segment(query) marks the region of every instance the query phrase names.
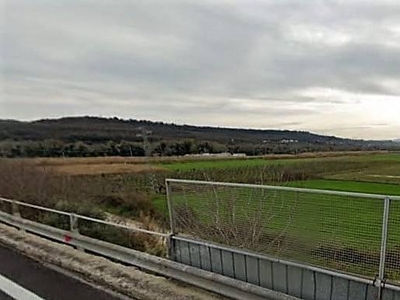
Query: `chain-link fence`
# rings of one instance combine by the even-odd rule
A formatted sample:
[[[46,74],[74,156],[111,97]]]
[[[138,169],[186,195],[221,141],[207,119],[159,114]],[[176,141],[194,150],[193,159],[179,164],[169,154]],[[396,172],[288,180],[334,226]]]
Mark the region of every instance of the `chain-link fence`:
[[[202,182],[167,179],[167,186],[170,208],[172,229],[174,233],[192,238],[210,241],[247,250],[277,258],[364,276],[372,278],[383,274],[381,258],[386,246],[382,231],[387,221],[384,217],[385,200],[384,196],[278,187],[208,182]],[[392,201],[389,220],[386,259],[387,268],[386,276],[394,282],[400,279],[400,201]]]

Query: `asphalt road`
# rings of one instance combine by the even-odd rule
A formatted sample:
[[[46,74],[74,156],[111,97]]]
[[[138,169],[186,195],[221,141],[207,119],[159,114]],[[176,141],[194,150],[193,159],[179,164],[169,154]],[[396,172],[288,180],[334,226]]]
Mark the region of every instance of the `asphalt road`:
[[[12,298],[6,294],[1,291],[0,292],[0,300],[13,300],[13,298]]]
[[[25,300],[32,299],[34,293],[38,298],[36,299],[53,300],[121,300],[121,298],[92,286],[75,278],[49,268],[0,244],[0,300],[10,300],[15,299],[16,295],[26,295],[24,296],[19,296],[21,300]],[[14,294],[13,298],[6,294]]]

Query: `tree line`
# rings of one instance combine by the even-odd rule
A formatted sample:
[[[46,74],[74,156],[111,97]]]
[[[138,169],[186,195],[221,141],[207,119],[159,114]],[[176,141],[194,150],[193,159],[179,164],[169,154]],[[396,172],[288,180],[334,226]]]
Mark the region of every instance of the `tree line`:
[[[259,144],[239,143],[228,143],[224,144],[211,141],[181,140],[155,142],[151,142],[109,141],[102,143],[87,143],[79,141],[69,143],[58,140],[30,141],[6,141],[0,141],[0,157],[10,158],[23,157],[86,157],[109,156],[137,157],[144,156],[178,156],[200,154],[208,153],[212,154],[225,152],[233,154],[241,153],[250,156],[273,154],[296,154],[306,152],[335,151],[352,151],[375,150],[382,150],[378,147],[347,146],[349,145],[339,146],[323,144],[301,143],[284,144],[275,142],[271,142]]]

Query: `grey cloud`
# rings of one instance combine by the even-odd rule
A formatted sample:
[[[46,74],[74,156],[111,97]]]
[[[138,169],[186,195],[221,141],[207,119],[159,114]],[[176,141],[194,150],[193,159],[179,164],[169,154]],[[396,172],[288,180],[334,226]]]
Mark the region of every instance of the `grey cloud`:
[[[332,114],[357,100],[334,97],[304,96],[301,91],[316,88],[334,89],[359,96],[361,106],[363,96],[378,95],[400,97],[400,87],[384,84],[384,81],[395,82],[400,80],[400,28],[398,37],[395,29],[400,27],[400,5],[393,1],[374,2],[370,1],[261,1],[257,0],[241,2],[224,0],[216,1],[97,1],[51,1],[5,0],[5,25],[2,34],[3,86],[4,92],[0,104],[0,117],[29,119],[74,114],[118,115],[122,117],[143,118],[189,123],[195,121],[204,125],[207,121],[210,125],[256,127],[286,127],[305,130],[318,128],[319,124],[307,122],[307,118],[317,121],[321,109],[330,109]],[[364,124],[350,126],[347,132],[337,130],[337,134],[362,134]],[[383,128],[374,138],[391,136],[394,131],[386,132]],[[341,122],[342,118],[338,112],[333,122]]]

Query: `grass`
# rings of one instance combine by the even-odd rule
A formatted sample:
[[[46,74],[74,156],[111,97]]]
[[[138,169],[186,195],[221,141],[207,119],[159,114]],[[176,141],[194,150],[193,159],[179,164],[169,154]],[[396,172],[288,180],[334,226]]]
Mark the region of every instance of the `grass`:
[[[273,156],[265,156],[264,158],[230,159],[208,160],[187,161],[157,164],[156,165],[172,171],[183,171],[203,169],[220,169],[262,166],[277,165],[286,165],[312,163],[310,162],[323,164],[328,161],[334,161],[344,163],[348,161],[364,163],[377,163],[382,162],[389,163],[400,163],[400,154],[396,153],[379,153],[373,152],[368,154],[363,152],[359,153],[350,153],[346,152],[341,155],[324,156],[316,154],[314,156],[310,155],[306,156],[307,155],[292,156],[288,155],[280,156],[277,155]]]
[[[167,169],[171,171],[185,171],[203,169],[231,169],[245,167],[266,167],[272,165],[287,165],[299,163],[314,162],[321,162],[325,160],[324,158],[297,158],[275,159],[251,158],[247,159],[228,160],[208,161],[182,162],[162,165]]]
[[[285,184],[287,186],[313,189],[330,190],[343,191],[363,193],[367,193],[383,195],[391,195],[400,196],[400,185],[396,184],[382,183],[370,182],[350,181],[340,180],[318,179],[313,180],[299,181],[290,182]]]
[[[336,174],[332,174],[324,177],[327,179],[335,179],[351,181],[377,182],[384,183],[395,183],[400,184],[400,170],[399,163],[393,162],[383,161],[384,163],[380,163],[376,165],[372,165],[367,168],[363,170],[354,171],[342,172]]]
[[[164,215],[167,215],[168,213],[168,209],[167,205],[166,196],[162,194],[157,194],[152,196],[152,202],[156,210]]]
[[[368,161],[388,161],[396,163],[400,163],[400,153],[398,152],[392,152],[393,153],[374,154],[376,155],[366,156],[360,156],[360,160],[361,159]]]
[[[199,221],[211,226],[218,213],[221,222],[227,222],[233,226],[235,222],[244,223],[257,218],[259,227],[269,234],[279,234],[288,226],[287,235],[297,239],[301,237],[305,238],[306,242],[318,242],[323,234],[325,241],[336,240],[341,244],[359,248],[360,242],[354,233],[362,233],[371,234],[371,230],[362,230],[369,224],[374,224],[376,237],[380,238],[383,201],[351,197],[269,190],[265,191],[249,188],[219,188],[215,190],[211,186],[198,190],[190,192],[182,185],[182,193],[175,193],[173,201],[176,206],[182,206],[193,211],[193,217],[197,216]],[[342,231],[341,235],[336,231]]]
[[[263,159],[257,158],[255,159],[240,159],[234,160],[228,159],[213,161],[204,161],[184,162],[180,162],[168,164],[163,164],[162,166],[167,169],[171,171],[183,171],[203,169],[208,169],[212,168],[215,169],[236,168],[254,166],[261,166],[265,165],[269,162]]]

